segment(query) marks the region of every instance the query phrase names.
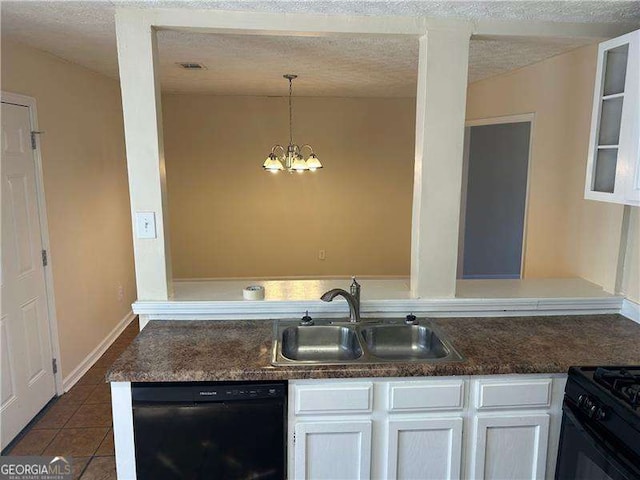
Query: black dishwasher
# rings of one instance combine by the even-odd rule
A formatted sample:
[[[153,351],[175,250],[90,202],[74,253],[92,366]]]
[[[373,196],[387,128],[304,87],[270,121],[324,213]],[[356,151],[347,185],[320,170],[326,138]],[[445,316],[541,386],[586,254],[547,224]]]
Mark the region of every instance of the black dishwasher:
[[[137,479],[141,480],[250,479],[283,479],[286,475],[286,438],[287,382],[217,382],[207,383],[132,383],[132,392],[134,435]]]

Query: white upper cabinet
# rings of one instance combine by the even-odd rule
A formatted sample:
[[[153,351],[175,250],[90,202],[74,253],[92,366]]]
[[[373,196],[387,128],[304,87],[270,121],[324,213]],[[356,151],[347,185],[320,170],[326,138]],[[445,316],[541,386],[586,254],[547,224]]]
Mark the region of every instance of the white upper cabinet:
[[[585,194],[586,199],[640,206],[640,30],[599,44],[598,59],[586,177]]]

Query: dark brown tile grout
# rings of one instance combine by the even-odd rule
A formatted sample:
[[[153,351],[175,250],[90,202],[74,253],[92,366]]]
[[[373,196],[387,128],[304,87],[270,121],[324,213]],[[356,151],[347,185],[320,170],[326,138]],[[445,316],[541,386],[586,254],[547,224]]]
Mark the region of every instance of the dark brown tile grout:
[[[41,450],[40,455],[61,435],[63,431],[93,429],[106,427],[85,426],[81,427],[68,427],[69,423],[83,405],[101,405],[110,404],[110,395],[105,396],[105,401],[87,403],[92,398],[92,394],[99,389],[100,385],[106,384],[103,377],[111,364],[127,347],[133,340],[138,329],[138,321],[136,318],[121,334],[105,352],[76,383],[70,390],[61,396],[53,399],[42,411],[38,413],[30,423],[15,439],[6,455],[11,455],[11,451],[23,441],[27,434],[35,430],[58,430],[52,438]],[[80,394],[81,401],[66,404],[76,408],[61,425],[54,428],[45,428],[39,429],[35,428],[59,402],[65,402],[64,398],[76,387],[91,387],[88,395],[84,399]],[[81,458],[89,458],[77,478],[81,479],[94,459],[114,457],[115,453],[100,455],[96,455],[102,445],[113,430],[113,423],[112,414],[109,408],[109,414],[111,422],[104,435],[97,444],[91,455]],[[88,381],[92,383],[84,383],[83,379],[88,376],[92,377]],[[82,388],[74,392],[83,392]]]
[[[91,456],[86,463],[79,474],[77,478],[80,480],[84,474],[93,456]]]

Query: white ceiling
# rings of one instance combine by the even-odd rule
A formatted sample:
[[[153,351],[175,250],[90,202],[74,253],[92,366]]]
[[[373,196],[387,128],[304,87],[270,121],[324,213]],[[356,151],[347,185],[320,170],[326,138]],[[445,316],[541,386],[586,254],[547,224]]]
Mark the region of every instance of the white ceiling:
[[[288,91],[288,84],[281,74],[294,73],[300,77],[293,82],[295,95],[338,96],[408,97],[416,94],[418,39],[409,36],[392,38],[334,37],[288,37],[192,34],[170,31],[160,31],[159,36],[161,82],[164,90],[171,92],[213,92],[226,95],[281,95]],[[174,64],[180,59],[205,63],[207,71],[185,71]]]
[[[161,81],[163,90],[182,93],[195,92],[231,95],[282,95],[288,87],[280,75],[290,72],[300,76],[294,85],[296,95],[331,96],[411,96],[415,94],[418,40],[409,36],[388,38],[338,37],[277,37],[230,35],[215,35],[162,31],[159,35]],[[305,13],[450,17],[476,19],[483,18],[521,20],[640,24],[640,2],[618,2],[504,1],[500,2],[430,1],[304,1],[228,1],[71,2],[3,1],[1,5],[2,37],[25,43],[114,78],[118,75],[113,14],[116,5],[131,5],[142,8],[154,7],[213,8],[220,10]],[[585,44],[583,40],[474,40],[470,48],[469,80],[472,82],[531,64]],[[175,65],[182,61],[203,62],[209,69],[202,71],[185,71]]]
[[[299,75],[294,84],[295,95],[331,96],[411,97],[416,93],[418,39],[410,36],[378,38],[350,37],[282,37],[196,34],[161,30],[159,37],[161,83],[163,90],[170,92],[213,92],[226,95],[281,95],[287,90],[287,82],[281,77],[285,72]],[[550,42],[473,40],[470,47],[469,81],[474,81],[521,67],[585,44],[578,41]],[[184,71],[175,64],[180,61],[201,62],[208,68],[202,71]]]

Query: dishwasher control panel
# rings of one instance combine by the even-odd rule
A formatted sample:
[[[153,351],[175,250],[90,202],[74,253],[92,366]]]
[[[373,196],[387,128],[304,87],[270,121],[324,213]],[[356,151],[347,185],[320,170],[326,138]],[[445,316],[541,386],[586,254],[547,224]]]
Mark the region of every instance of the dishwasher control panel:
[[[132,395],[133,405],[168,402],[173,403],[188,403],[221,402],[240,401],[266,399],[285,399],[287,394],[287,384],[283,382],[274,383],[246,382],[184,382],[149,383],[139,382],[132,384]]]
[[[259,384],[255,385],[247,384],[241,385],[228,385],[196,387],[194,394],[194,401],[218,401],[259,399],[270,398],[281,398],[285,396],[285,385],[279,384]]]

